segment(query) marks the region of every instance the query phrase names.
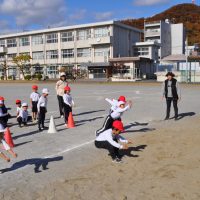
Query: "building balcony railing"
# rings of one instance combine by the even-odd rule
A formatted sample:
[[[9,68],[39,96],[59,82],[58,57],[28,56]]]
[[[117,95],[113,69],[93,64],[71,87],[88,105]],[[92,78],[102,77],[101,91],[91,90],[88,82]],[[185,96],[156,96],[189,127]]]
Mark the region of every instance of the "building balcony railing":
[[[161,35],[161,32],[159,31],[145,31],[145,37],[159,36]]]
[[[6,54],[7,52],[7,48],[5,47],[0,47],[0,54]]]

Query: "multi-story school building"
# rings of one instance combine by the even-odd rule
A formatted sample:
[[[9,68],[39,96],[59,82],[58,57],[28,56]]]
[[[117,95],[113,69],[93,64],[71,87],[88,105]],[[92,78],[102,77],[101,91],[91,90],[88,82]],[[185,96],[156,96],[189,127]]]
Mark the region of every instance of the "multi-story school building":
[[[16,79],[19,79],[19,73],[12,61],[12,58],[21,54],[29,54],[32,59],[27,67],[26,73],[29,73],[33,74],[39,72],[50,78],[59,78],[59,69],[66,68],[66,71],[79,70],[86,69],[88,78],[103,78],[112,76],[112,63],[109,62],[110,59],[124,57],[133,57],[133,44],[140,41],[142,31],[136,28],[124,24],[117,21],[106,21],[108,22],[103,22],[70,26],[23,32],[4,35],[0,35],[0,62],[6,61],[8,66],[8,70],[7,72],[8,76],[15,76]],[[134,77],[135,72],[139,70],[130,66],[126,68],[126,72],[130,73],[130,77]]]

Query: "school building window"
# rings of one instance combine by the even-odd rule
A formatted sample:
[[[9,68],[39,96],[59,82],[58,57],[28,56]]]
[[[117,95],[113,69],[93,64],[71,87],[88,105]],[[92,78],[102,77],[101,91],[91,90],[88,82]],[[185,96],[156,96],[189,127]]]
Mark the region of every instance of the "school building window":
[[[30,52],[21,52],[23,53],[19,53],[19,55],[30,55]]]
[[[32,55],[32,59],[35,60],[39,60],[44,59],[44,52],[40,51],[36,52],[33,52]]]
[[[10,59],[8,60],[12,59],[18,55],[16,54],[7,54],[7,59]]]
[[[58,57],[58,51],[56,50],[49,50],[51,51],[47,51],[46,54],[46,58],[49,59],[57,59]]]
[[[0,40],[0,47],[5,47],[5,40]]]
[[[30,44],[29,37],[22,37],[24,38],[20,38],[20,46],[29,46]]]
[[[32,45],[38,45],[43,44],[43,36],[41,35],[34,35],[36,36],[32,36]]]
[[[81,30],[77,31],[77,40],[86,40],[90,38],[91,38],[91,30],[89,29],[85,30]]]
[[[8,39],[7,42],[7,46],[8,48],[13,47],[17,47],[17,41],[14,37],[14,39]]]
[[[101,27],[103,28],[98,28],[94,29],[94,37],[96,38],[100,37],[104,37],[109,36],[109,28],[107,27]]]
[[[91,56],[91,52],[90,48],[80,48],[82,49],[77,49],[77,57],[90,57]]]
[[[74,41],[74,36],[72,31],[68,31],[70,32],[65,32],[61,33],[61,41],[63,42],[67,42]]]
[[[70,58],[74,57],[74,49],[63,49],[62,52],[62,58]]]
[[[99,48],[95,48],[95,57],[105,56],[108,57],[110,56],[110,48],[108,47],[103,47]]]
[[[58,41],[58,34],[57,33],[53,33],[51,34],[47,34],[46,37],[46,42],[49,43],[57,43]]]

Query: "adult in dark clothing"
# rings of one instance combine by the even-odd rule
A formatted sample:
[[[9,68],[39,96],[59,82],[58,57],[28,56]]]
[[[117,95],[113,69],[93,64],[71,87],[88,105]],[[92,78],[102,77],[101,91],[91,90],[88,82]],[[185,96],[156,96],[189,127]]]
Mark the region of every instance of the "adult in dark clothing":
[[[163,96],[162,98],[166,98],[166,106],[167,104],[166,116],[165,120],[168,120],[170,116],[171,104],[173,101],[173,104],[175,116],[174,117],[176,121],[178,118],[178,101],[182,100],[181,99],[181,91],[180,86],[177,80],[174,78],[175,76],[172,72],[168,72],[166,75],[167,79],[163,82],[162,88],[162,92]]]

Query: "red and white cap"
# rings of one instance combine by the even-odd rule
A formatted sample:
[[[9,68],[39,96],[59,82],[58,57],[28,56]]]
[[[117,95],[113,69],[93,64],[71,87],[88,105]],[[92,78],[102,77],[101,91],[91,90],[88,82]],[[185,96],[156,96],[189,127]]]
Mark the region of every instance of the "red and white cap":
[[[71,91],[71,88],[68,86],[67,86],[63,89],[66,91]]]
[[[6,99],[2,96],[0,96],[0,100],[4,101]]]
[[[42,93],[45,94],[49,94],[49,90],[47,88],[43,88]]]
[[[32,88],[33,89],[38,89],[38,86],[37,85],[33,85]]]
[[[16,101],[16,105],[17,104],[21,103],[21,100],[17,99]]]
[[[122,122],[118,120],[117,120],[115,121],[114,121],[112,125],[113,127],[113,128],[117,129],[121,131],[124,131],[124,127]]]
[[[122,101],[126,103],[126,97],[124,96],[120,96],[118,99],[118,101]]]

